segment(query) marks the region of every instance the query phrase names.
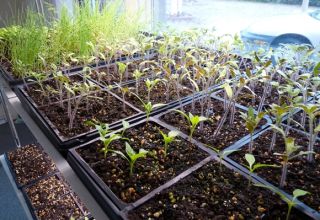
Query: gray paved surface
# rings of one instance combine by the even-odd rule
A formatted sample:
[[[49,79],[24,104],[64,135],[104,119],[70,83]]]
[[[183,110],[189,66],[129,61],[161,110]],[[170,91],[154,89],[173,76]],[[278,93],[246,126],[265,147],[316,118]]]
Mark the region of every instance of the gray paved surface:
[[[243,1],[227,0],[183,0],[182,15],[179,17],[171,17],[166,23],[180,29],[195,27],[201,27],[210,28],[215,27],[219,33],[235,33],[246,27],[251,23],[261,18],[277,15],[285,14],[300,13],[301,11],[301,7],[296,5],[275,4],[267,3],[260,3]],[[308,10],[313,10],[317,8],[311,6]],[[171,11],[168,8],[170,4],[167,4],[167,11]]]

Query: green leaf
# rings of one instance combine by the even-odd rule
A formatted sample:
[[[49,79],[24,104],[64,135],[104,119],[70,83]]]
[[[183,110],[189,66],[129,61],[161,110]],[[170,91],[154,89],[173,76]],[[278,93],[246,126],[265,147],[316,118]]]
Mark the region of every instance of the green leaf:
[[[166,104],[159,103],[157,104],[152,105],[152,109],[153,109],[165,106]]]
[[[320,62],[318,62],[316,66],[315,66],[313,71],[314,75],[315,76],[319,76],[320,70]]]
[[[122,120],[122,123],[123,129],[128,129],[130,125],[129,122],[128,122],[124,120]]]
[[[260,168],[269,167],[280,167],[280,166],[273,164],[264,164],[258,163],[253,166],[253,171]]]
[[[293,192],[293,199],[295,199],[301,196],[304,196],[311,193],[308,192],[300,189],[295,189]]]
[[[168,133],[168,137],[174,137],[178,136],[180,132],[175,130],[173,130]]]
[[[245,158],[249,165],[251,171],[253,165],[255,162],[255,157],[251,154],[245,154]]]
[[[232,98],[233,94],[233,92],[231,86],[228,84],[224,84],[223,87],[224,88],[226,92],[228,97],[231,98]]]
[[[125,142],[125,146],[126,146],[125,150],[128,156],[132,159],[132,158],[136,153],[130,145],[129,143]]]
[[[318,124],[314,130],[314,132],[319,132],[320,130],[320,123],[319,126]]]

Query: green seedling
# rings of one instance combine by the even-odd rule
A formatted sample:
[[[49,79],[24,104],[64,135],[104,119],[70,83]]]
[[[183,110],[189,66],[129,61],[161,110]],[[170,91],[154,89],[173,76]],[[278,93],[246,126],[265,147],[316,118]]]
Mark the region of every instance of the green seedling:
[[[219,168],[221,172],[222,170],[222,163],[223,159],[234,152],[238,151],[238,149],[230,150],[220,150],[216,148],[212,147],[208,145],[205,145],[208,147],[213,150],[218,154],[219,160]]]
[[[245,160],[247,161],[248,165],[244,165],[249,169],[250,175],[249,182],[249,186],[251,185],[252,179],[252,175],[256,169],[267,167],[278,167],[280,166],[269,164],[254,163],[256,162],[254,155],[250,154],[245,154]]]
[[[126,150],[126,155],[119,151],[112,151],[117,154],[118,154],[129,162],[130,174],[131,177],[133,174],[133,169],[136,161],[140,158],[145,158],[148,153],[149,152],[143,149],[139,149],[139,152],[137,153],[133,150],[129,143],[126,142],[125,145],[126,145],[125,152]]]
[[[124,120],[122,120],[122,124],[123,128],[121,129],[123,129],[121,134],[123,137],[125,132],[130,126],[129,122],[128,122]]]
[[[136,89],[136,94],[139,95],[139,87],[140,83],[138,82],[140,82],[140,78],[144,75],[144,73],[139,71],[140,70],[136,69],[133,74],[133,75],[135,78],[136,82],[136,86],[135,91]]]
[[[145,82],[145,84],[147,88],[148,95],[147,96],[147,102],[150,102],[150,96],[152,89],[162,80],[160,79],[151,80],[147,79]]]
[[[189,124],[190,130],[190,131],[189,137],[190,141],[196,128],[200,122],[203,122],[208,120],[210,119],[203,116],[201,116],[193,115],[193,114],[189,112],[188,116],[186,113],[185,113],[179,110],[173,110],[175,111],[182,115],[182,116],[186,118],[186,119]]]
[[[179,134],[179,131],[174,131],[176,130],[171,131],[167,134],[163,133],[160,129],[159,131],[161,134],[163,138],[164,142],[164,157],[168,156],[167,155],[169,144],[172,143]]]
[[[127,138],[125,138],[122,136],[123,132],[122,134],[118,134],[116,133],[110,134],[112,132],[110,129],[108,124],[102,123],[97,124],[93,121],[86,121],[85,123],[86,125],[95,126],[95,127],[98,131],[100,138],[103,144],[103,148],[100,151],[104,153],[104,157],[105,159],[108,152],[113,152],[113,150],[109,148],[110,144],[114,141],[116,140],[123,139],[127,140]],[[123,124],[124,128],[128,126],[127,125],[123,120]],[[106,137],[109,133],[110,135],[107,137]]]
[[[273,104],[270,105],[270,109],[268,112],[275,116],[275,125],[278,127],[280,127],[281,122],[284,116],[288,114],[291,111],[292,107],[287,105],[281,106],[273,103]],[[273,151],[276,139],[277,132],[275,130],[273,133],[272,139],[269,150],[270,152]]]
[[[292,199],[287,198],[285,194],[284,194],[279,191],[274,191],[274,192],[280,196],[282,200],[286,202],[288,206],[288,212],[287,210],[286,220],[288,220],[290,219],[290,215],[291,213],[292,207],[295,207],[298,203],[297,198],[311,193],[308,192],[300,189],[295,189],[293,192]],[[273,191],[273,189],[272,187],[265,185],[259,184],[255,184],[255,186],[266,188],[272,191]]]
[[[318,132],[319,134],[320,129],[320,125],[316,126],[314,125],[316,120],[315,120],[317,115],[318,116],[320,113],[320,109],[318,104],[305,104],[307,105],[302,104],[298,104],[297,107],[303,109],[304,113],[308,116],[309,122],[309,141],[308,150],[309,152],[313,152],[316,139]],[[311,153],[307,155],[307,159],[309,162],[313,162],[314,160],[313,154]]]
[[[280,183],[280,187],[284,187],[286,182],[288,167],[289,161],[297,157],[299,157],[303,155],[307,155],[315,152],[309,151],[300,151],[301,146],[296,145],[295,143],[295,139],[291,137],[287,137],[285,133],[282,128],[276,127],[278,126],[271,125],[272,128],[276,130],[283,135],[283,136],[285,143],[285,152],[283,153],[274,153],[274,154],[282,157],[282,173]]]
[[[144,109],[146,113],[146,121],[148,124],[150,116],[150,115],[153,109],[154,109],[167,105],[165,104],[160,103],[156,104],[152,104],[149,100],[149,102],[145,103],[140,97],[133,93],[139,100],[141,102]]]
[[[115,63],[117,64],[119,72],[119,84],[121,85],[123,80],[124,74],[127,68],[127,64],[119,62]]]
[[[244,119],[245,121],[246,128],[249,130],[250,135],[249,152],[252,153],[253,149],[253,135],[256,128],[260,122],[263,118],[266,113],[264,112],[260,112],[256,115],[254,112],[254,111],[253,107],[250,106],[247,113],[240,112],[240,117]]]

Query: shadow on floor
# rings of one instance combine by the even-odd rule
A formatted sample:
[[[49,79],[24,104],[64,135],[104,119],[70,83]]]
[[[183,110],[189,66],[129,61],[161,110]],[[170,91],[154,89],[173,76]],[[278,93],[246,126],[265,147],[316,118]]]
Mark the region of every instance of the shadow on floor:
[[[14,150],[16,147],[14,139],[11,133],[11,132],[8,122],[4,124],[0,125],[0,155],[8,151]],[[28,128],[25,124],[21,119],[19,119],[15,121],[15,126],[18,133],[20,139],[21,145],[22,146],[33,143],[36,143],[36,140]]]

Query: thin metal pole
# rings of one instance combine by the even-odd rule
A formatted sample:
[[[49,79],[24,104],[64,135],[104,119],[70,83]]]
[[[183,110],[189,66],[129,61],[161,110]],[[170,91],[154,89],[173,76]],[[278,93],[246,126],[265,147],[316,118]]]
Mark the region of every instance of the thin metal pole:
[[[4,91],[4,89],[1,85],[0,89],[0,93],[1,101],[3,104],[4,111],[11,130],[11,132],[13,136],[17,148],[21,147],[21,146],[18,134],[16,130],[15,126],[10,113],[8,109],[9,102],[7,97]]]

